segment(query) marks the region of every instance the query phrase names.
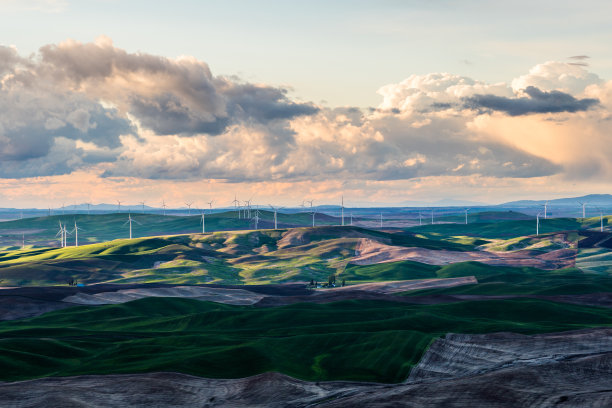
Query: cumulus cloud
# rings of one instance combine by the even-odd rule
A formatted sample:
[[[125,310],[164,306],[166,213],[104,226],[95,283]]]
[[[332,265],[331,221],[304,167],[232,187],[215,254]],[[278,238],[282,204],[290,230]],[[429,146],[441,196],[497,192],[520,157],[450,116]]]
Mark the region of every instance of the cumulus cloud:
[[[579,95],[584,91],[587,86],[602,83],[602,80],[595,74],[588,72],[584,67],[561,62],[550,61],[545,63],[537,65],[530,69],[528,74],[518,77],[512,81],[512,89],[517,93],[526,88],[532,86],[544,91],[556,90],[574,95]]]
[[[511,83],[489,84],[472,78],[445,73],[412,75],[403,81],[380,87],[381,103],[368,111],[355,107],[326,108],[293,99],[286,89],[214,75],[206,63],[191,57],[169,58],[142,53],[131,53],[116,47],[104,36],[92,43],[67,42],[43,46],[37,56],[23,58],[12,48],[0,47],[0,92],[0,152],[0,177],[24,177],[67,174],[82,168],[98,172],[104,177],[130,177],[153,180],[182,180],[215,179],[234,183],[267,181],[290,182],[331,179],[387,182],[444,176],[463,177],[478,175],[500,178],[530,178],[548,176],[581,167],[538,150],[526,136],[523,144],[515,142],[514,135],[504,133],[511,125],[493,126],[507,119],[513,125],[527,116],[546,129],[573,124],[577,114],[590,115],[602,121],[611,96],[597,76],[568,63],[544,63]],[[557,121],[547,123],[538,113],[545,113]],[[597,172],[607,171],[606,165],[589,167]],[[600,101],[599,109],[590,109]]]

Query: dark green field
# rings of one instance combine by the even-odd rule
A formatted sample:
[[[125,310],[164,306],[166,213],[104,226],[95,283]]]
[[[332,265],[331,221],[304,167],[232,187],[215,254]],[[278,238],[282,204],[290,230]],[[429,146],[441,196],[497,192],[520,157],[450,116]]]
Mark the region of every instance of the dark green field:
[[[444,305],[410,306],[378,301],[348,301],[323,305],[303,304],[267,309],[239,306],[230,306],[184,299],[150,298],[119,305],[73,308],[22,321],[0,323],[0,380],[16,380],[38,377],[101,373],[130,373],[154,371],[175,371],[214,378],[237,378],[268,371],[277,371],[299,378],[313,380],[351,380],[399,382],[405,379],[432,339],[448,332],[479,333],[510,331],[521,333],[541,333],[607,325],[612,324],[612,310],[531,300],[467,302]]]

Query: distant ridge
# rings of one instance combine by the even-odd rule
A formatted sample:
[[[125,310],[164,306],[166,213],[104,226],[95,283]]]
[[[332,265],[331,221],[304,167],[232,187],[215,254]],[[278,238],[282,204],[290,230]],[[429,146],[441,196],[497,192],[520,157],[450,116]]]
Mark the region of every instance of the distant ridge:
[[[579,205],[578,202],[586,203],[592,206],[612,206],[612,194],[590,194],[590,195],[568,198],[564,198],[548,200],[526,200],[513,201],[497,205],[497,207],[524,207],[542,205],[548,201],[548,205],[561,206],[575,206]]]

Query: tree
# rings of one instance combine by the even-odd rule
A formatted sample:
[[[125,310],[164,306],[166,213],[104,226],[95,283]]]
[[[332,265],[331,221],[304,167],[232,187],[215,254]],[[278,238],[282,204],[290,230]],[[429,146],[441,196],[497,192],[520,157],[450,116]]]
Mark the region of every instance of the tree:
[[[336,279],[335,275],[331,274],[333,275],[329,275],[328,280],[328,284],[330,287],[335,284],[336,280]]]

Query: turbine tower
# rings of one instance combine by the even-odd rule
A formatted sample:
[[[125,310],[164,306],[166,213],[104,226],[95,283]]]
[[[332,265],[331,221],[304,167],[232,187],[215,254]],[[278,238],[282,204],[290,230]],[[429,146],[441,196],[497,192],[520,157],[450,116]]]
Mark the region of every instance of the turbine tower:
[[[200,222],[202,225],[202,232],[203,234],[206,233],[205,224],[205,211],[202,211],[201,209],[201,218]]]
[[[315,216],[317,212],[318,211],[314,210],[309,213],[312,215],[312,227],[315,227]],[[312,204],[312,201],[311,202]]]
[[[212,213],[212,204],[213,204],[215,200],[214,199],[212,200],[209,202],[208,201],[210,212],[211,215]]]
[[[465,212],[465,225],[469,224],[468,223],[468,212],[470,209],[468,208],[464,210]]]
[[[422,214],[423,213],[419,212],[419,225],[422,226]]]
[[[241,217],[240,212],[240,202],[241,201],[237,200],[236,194],[235,197],[233,201],[232,200],[232,205],[233,203],[235,207],[235,211],[237,211],[238,219],[242,218]]]
[[[431,223],[433,226],[434,222],[434,211],[432,208],[431,213]]]
[[[75,247],[78,247],[78,231],[83,229],[79,228],[75,219],[74,225],[74,228],[72,232],[74,232],[75,236]]]
[[[258,225],[260,217],[260,212],[257,206],[254,212],[255,216],[254,214],[253,220],[255,221],[255,227],[256,231],[258,229]]]
[[[120,214],[121,210],[121,201],[117,200],[116,200],[118,204],[118,211]]]
[[[380,228],[383,228],[383,220],[382,211],[380,214]]]
[[[56,237],[59,236],[60,238],[60,245],[63,249],[64,245],[64,228],[60,220],[59,222],[59,229],[56,235]]]
[[[350,225],[353,226],[353,215],[351,211],[350,216]]]
[[[342,194],[341,205],[341,225],[343,226],[345,225],[344,218],[344,207],[343,196]]]
[[[274,213],[274,229],[277,230],[277,214],[278,210],[283,208],[285,207],[275,207],[270,204],[269,205],[272,209]]]
[[[122,225],[125,225],[129,223],[129,239],[132,239],[132,224],[133,222],[137,224],[141,225],[140,223],[135,220],[131,218],[131,214],[129,214],[128,220]]]
[[[144,215],[145,209],[145,201],[142,201],[138,203],[141,204],[142,208],[142,212]]]
[[[536,218],[536,236],[540,235],[539,234],[540,215],[542,213],[538,212],[540,213],[537,213]]]
[[[585,208],[588,203],[584,202],[585,203],[581,202],[577,202],[582,206],[582,217],[583,219],[586,218],[585,213],[586,215]]]
[[[92,204],[88,203],[87,204],[87,210],[89,216],[90,214],[90,205]]]
[[[595,207],[599,210],[600,214],[600,232],[603,232],[603,210],[601,208],[597,207]]]
[[[187,202],[184,204],[188,206],[188,215],[190,216],[191,207],[193,203],[194,202],[189,202],[188,204]]]
[[[166,213],[166,210],[167,206],[165,202],[165,200],[162,201],[162,206],[161,206],[163,210],[163,214],[165,217]]]

